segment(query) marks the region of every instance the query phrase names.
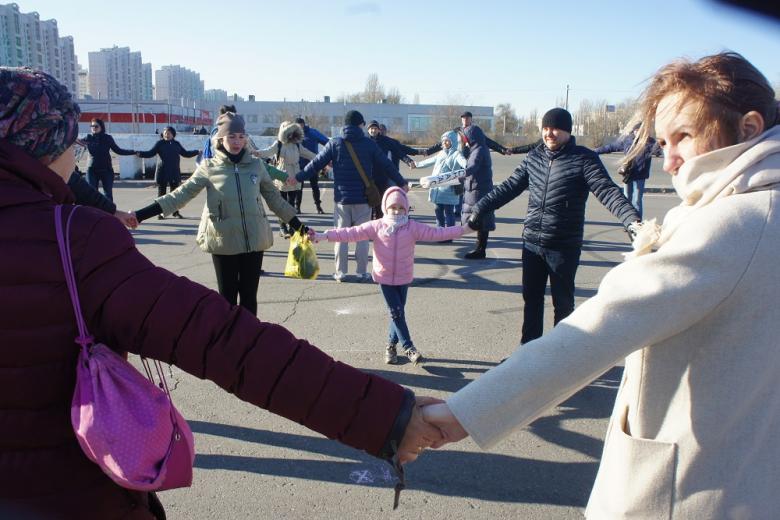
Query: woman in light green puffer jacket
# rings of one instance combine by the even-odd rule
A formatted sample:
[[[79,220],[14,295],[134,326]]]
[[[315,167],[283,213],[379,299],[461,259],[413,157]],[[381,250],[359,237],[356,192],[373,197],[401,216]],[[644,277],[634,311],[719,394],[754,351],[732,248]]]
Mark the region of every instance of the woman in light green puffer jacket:
[[[196,239],[202,251],[212,254],[220,293],[233,305],[239,303],[255,314],[257,309],[256,296],[264,251],[273,245],[273,235],[261,197],[265,200],[271,210],[294,229],[306,229],[296,217],[295,209],[281,197],[262,161],[253,157],[248,151],[243,118],[232,113],[220,115],[217,124],[218,130],[213,139],[214,157],[203,161],[191,177],[176,190],[159,198],[151,205],[136,212],[139,222],[159,213],[168,215],[182,208],[205,188],[208,192]]]

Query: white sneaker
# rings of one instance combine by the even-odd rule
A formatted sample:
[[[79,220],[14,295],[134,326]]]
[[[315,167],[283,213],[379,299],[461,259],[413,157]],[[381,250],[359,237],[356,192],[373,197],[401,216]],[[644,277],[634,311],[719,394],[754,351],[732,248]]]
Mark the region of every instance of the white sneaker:
[[[345,274],[340,272],[337,272],[333,274],[333,278],[335,281],[340,283],[344,281],[346,275]]]

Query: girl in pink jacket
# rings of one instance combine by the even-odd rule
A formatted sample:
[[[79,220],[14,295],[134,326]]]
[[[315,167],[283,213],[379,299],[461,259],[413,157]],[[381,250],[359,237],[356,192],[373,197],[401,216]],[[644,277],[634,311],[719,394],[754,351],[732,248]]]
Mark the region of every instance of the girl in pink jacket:
[[[409,202],[406,194],[400,187],[392,187],[385,192],[382,201],[383,217],[354,227],[333,229],[320,233],[314,233],[314,241],[325,240],[332,242],[354,242],[369,239],[373,241],[373,265],[372,274],[373,280],[379,284],[390,313],[389,335],[385,356],[386,364],[395,364],[397,360],[397,346],[400,341],[404,353],[413,364],[417,365],[422,359],[420,352],[414,347],[405,318],[405,306],[408,288],[413,279],[414,249],[416,241],[441,241],[454,239],[472,231],[468,226],[458,226],[439,228],[408,219]]]

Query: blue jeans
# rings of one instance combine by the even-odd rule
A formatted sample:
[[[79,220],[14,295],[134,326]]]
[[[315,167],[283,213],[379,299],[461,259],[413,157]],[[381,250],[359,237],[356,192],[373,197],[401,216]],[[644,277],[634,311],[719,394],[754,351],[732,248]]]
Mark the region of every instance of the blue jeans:
[[[436,203],[435,206],[435,213],[438,227],[451,227],[455,225],[455,219],[456,205],[446,204],[440,204]]]
[[[87,180],[89,184],[97,190],[99,183],[102,183],[105,195],[109,200],[113,201],[112,192],[112,188],[114,180],[114,172],[111,170],[99,170],[95,171],[91,169],[88,169],[87,174]]]
[[[636,209],[641,219],[643,212],[643,196],[645,188],[645,179],[643,179],[630,181],[624,185],[624,195]]]
[[[381,290],[390,313],[390,317],[388,343],[394,345],[400,343],[403,348],[407,348],[413,345],[405,318],[405,307],[408,289],[408,285],[400,285],[396,286],[380,284]]]
[[[524,316],[521,343],[526,343],[543,335],[544,296],[548,278],[549,277],[554,310],[554,323],[556,324],[570,314],[574,309],[575,277],[579,262],[581,249],[561,250],[555,250],[543,248],[529,244],[525,244],[523,249],[522,264],[522,274],[524,309]]]

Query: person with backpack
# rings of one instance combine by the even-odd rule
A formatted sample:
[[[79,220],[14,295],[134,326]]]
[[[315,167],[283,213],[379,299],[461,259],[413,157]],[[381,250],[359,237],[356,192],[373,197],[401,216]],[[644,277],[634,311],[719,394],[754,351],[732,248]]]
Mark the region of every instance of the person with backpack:
[[[397,185],[408,191],[409,186],[398,170],[379,148],[364,132],[365,120],[362,114],[356,110],[346,112],[341,137],[333,138],[302,171],[297,174],[295,180],[300,182],[315,175],[332,160],[333,166],[334,226],[340,228],[360,225],[370,220],[372,207],[366,194],[367,184],[375,183],[384,176],[388,177]],[[359,282],[371,282],[371,275],[367,272],[369,244],[367,240],[357,242],[355,249],[356,270]],[[334,246],[335,271],[332,277],[338,282],[344,281],[347,274],[349,248],[347,243],[339,243]]]
[[[180,157],[194,157],[201,153],[197,150],[187,150],[175,139],[176,135],[176,131],[171,125],[164,128],[161,139],[157,141],[152,149],[148,151],[141,151],[137,152],[138,157],[145,158],[149,158],[159,155],[159,160],[156,165],[155,178],[158,188],[158,197],[165,195],[168,188],[173,192],[181,183]],[[177,209],[172,215],[179,218],[184,218]],[[162,219],[165,217],[161,214],[157,218]]]
[[[287,173],[289,182],[274,180],[274,184],[281,193],[283,198],[291,205],[296,208],[296,213],[300,214],[300,207],[295,206],[298,194],[298,190],[302,190],[302,183],[295,180],[295,176],[301,170],[300,161],[304,160],[309,161],[315,157],[314,153],[301,145],[304,136],[303,129],[299,124],[288,121],[282,121],[278,133],[277,140],[267,148],[256,150],[253,155],[259,158],[270,158],[276,168]],[[292,231],[284,220],[280,219],[279,223],[280,229],[280,236],[287,238],[291,237]]]
[[[0,392],[3,404],[0,408],[0,518],[17,520],[88,519],[164,520],[164,507],[155,493],[121,487],[90,460],[77,439],[70,417],[80,348],[74,341],[79,332],[58,246],[55,218],[58,207],[72,223],[66,228],[81,314],[91,335],[118,354],[130,353],[174,365],[193,377],[212,381],[221,391],[301,425],[324,436],[399,466],[415,459],[441,435],[422,421],[419,405],[430,401],[391,381],[336,360],[280,325],[261,321],[245,309],[230,305],[217,292],[153,264],[137,249],[133,236],[110,215],[91,208],[77,208],[65,182],[75,169],[74,142],[77,136],[80,110],[65,87],[50,75],[29,69],[0,67],[0,295]],[[229,494],[219,499],[229,505]],[[194,481],[194,493],[203,484]],[[200,517],[214,516],[205,510]]]

